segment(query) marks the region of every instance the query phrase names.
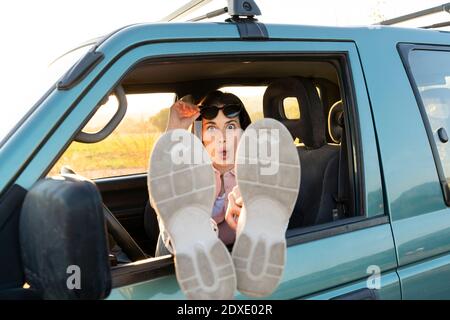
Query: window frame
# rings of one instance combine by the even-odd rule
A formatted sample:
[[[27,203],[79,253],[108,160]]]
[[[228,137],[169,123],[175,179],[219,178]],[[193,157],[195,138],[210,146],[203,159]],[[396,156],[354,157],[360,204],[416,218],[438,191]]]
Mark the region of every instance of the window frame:
[[[429,142],[436,168],[443,195],[443,199],[448,208],[450,205],[450,187],[445,175],[440,157],[434,137],[430,122],[427,114],[426,109],[419,91],[418,86],[413,74],[409,58],[411,52],[415,50],[436,52],[437,51],[450,52],[450,46],[440,45],[431,45],[407,43],[397,43],[397,49],[399,53],[404,67],[418,106]]]

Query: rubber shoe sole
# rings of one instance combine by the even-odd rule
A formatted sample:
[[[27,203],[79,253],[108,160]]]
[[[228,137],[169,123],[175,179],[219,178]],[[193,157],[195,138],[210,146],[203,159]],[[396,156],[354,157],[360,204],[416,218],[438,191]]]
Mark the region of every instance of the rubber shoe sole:
[[[174,254],[176,276],[181,289],[188,299],[233,299],[236,288],[236,282],[235,271],[229,251],[211,227],[211,214],[215,198],[215,177],[211,162],[200,140],[186,130],[178,129],[166,133],[159,138],[152,152],[149,169],[148,182],[150,200],[161,220],[170,238]],[[184,155],[190,155],[193,161],[186,163],[180,162],[178,158],[182,151]],[[194,149],[201,155],[198,159],[194,159],[193,153]]]
[[[267,118],[256,122],[249,126],[242,136],[237,150],[236,177],[244,205],[238,221],[236,240],[232,252],[232,256],[235,267],[237,279],[237,289],[242,293],[251,297],[263,297],[272,294],[277,287],[282,277],[286,259],[286,245],[285,234],[289,220],[297,199],[300,183],[300,163],[297,151],[290,133],[285,126],[276,120]],[[264,157],[264,153],[255,155],[254,146],[258,146],[258,151],[267,149],[269,157]]]

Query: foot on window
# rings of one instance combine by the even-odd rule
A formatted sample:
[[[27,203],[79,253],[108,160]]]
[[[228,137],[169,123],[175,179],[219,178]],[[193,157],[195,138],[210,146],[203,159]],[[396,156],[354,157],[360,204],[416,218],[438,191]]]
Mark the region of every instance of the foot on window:
[[[277,287],[281,279],[286,259],[286,247],[285,232],[298,195],[300,183],[300,162],[297,151],[292,138],[286,127],[276,120],[267,118],[256,122],[248,127],[241,138],[237,152],[236,167],[237,181],[243,201],[243,208],[238,221],[236,241],[233,248],[232,256],[236,271],[237,281],[237,288],[241,293],[253,297],[261,297],[270,295]]]
[[[174,253],[176,275],[179,285],[188,299],[233,299],[236,288],[236,279],[235,272],[231,257],[226,247],[211,226],[211,214],[215,198],[215,177],[210,159],[200,140],[186,130],[178,129],[164,133],[157,142],[153,150],[150,163],[148,182],[150,200],[166,230]]]

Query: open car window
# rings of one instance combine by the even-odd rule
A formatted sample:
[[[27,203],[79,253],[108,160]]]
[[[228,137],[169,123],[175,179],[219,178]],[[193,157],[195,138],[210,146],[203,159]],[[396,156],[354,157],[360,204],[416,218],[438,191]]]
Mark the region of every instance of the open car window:
[[[126,115],[117,128],[105,139],[99,142],[90,144],[74,141],[54,166],[49,173],[50,176],[57,175],[63,166],[68,166],[81,175],[91,179],[115,177],[133,174],[147,173],[149,157],[154,144],[158,138],[166,129],[169,108],[175,98],[175,93],[148,93],[146,94],[127,94],[128,107]],[[83,129],[83,132],[94,133],[103,128],[117,110],[117,99],[112,95],[105,104],[101,105]]]

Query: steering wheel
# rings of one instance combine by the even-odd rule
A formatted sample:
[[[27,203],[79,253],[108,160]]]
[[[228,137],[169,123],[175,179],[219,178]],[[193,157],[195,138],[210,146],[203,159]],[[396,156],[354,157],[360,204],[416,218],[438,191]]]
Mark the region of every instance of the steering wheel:
[[[132,261],[136,261],[141,260],[148,258],[148,257],[117,219],[104,203],[103,205],[103,211],[106,222],[108,232],[110,233],[113,238],[125,253]],[[63,166],[60,173],[63,177],[71,181],[88,181],[95,184],[93,181],[77,174],[70,168],[66,166]]]

